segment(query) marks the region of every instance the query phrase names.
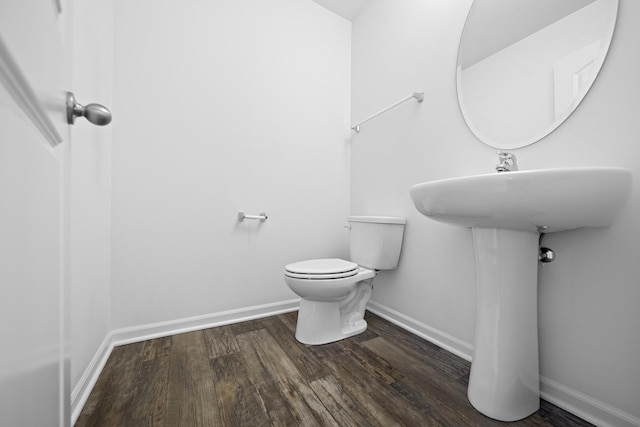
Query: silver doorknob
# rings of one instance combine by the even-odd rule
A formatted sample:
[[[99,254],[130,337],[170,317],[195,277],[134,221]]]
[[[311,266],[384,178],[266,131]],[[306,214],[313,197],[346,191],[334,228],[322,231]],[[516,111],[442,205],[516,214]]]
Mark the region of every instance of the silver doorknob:
[[[76,102],[73,92],[67,92],[66,102],[67,112],[67,120],[68,124],[75,124],[75,117],[85,117],[90,122],[101,127],[108,124],[112,121],[112,114],[107,108],[100,104],[96,104],[94,103],[84,106]]]

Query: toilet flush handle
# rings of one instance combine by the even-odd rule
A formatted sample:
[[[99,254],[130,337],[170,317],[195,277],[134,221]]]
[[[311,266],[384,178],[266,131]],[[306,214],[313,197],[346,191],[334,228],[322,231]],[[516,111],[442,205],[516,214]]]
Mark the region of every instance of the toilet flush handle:
[[[347,224],[349,225],[344,225],[343,227],[349,230],[351,229],[351,225]]]

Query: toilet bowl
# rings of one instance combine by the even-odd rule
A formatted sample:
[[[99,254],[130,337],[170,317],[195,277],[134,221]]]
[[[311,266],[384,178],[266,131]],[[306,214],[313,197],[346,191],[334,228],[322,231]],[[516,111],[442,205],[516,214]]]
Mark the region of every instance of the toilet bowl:
[[[351,261],[335,258],[309,260],[288,264],[285,268],[285,283],[301,298],[295,336],[297,340],[305,344],[314,345],[324,344],[340,340],[364,332],[368,326],[364,318],[366,306],[371,296],[373,279],[379,270],[397,268],[405,222],[405,218],[350,216],[349,236]]]

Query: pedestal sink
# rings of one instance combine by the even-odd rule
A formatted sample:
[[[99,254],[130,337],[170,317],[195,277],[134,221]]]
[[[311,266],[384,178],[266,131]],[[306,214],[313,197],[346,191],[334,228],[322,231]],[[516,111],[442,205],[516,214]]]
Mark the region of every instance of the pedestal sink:
[[[626,169],[605,167],[590,167],[506,172],[431,181],[411,186],[410,195],[418,211],[434,220],[454,225],[472,228],[476,258],[478,294],[475,342],[467,397],[475,408],[489,417],[503,421],[514,421],[526,417],[539,409],[537,293],[538,246],[540,233],[556,232],[584,227],[602,227],[611,225],[626,203],[631,189],[631,174]]]

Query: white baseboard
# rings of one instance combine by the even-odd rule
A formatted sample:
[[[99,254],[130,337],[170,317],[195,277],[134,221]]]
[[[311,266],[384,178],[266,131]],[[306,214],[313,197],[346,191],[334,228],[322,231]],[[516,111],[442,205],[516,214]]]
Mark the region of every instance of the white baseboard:
[[[634,416],[545,377],[540,376],[540,394],[543,399],[597,426],[604,427],[640,427],[640,419]],[[430,342],[466,360],[471,361],[473,350],[473,346],[458,339],[376,302],[370,301],[367,307],[369,311]]]
[[[111,353],[113,346],[111,339],[111,334],[109,333],[102,342],[91,361],[76,385],[73,389],[71,395],[71,416],[72,418],[71,425],[74,425],[91,392]]]
[[[367,310],[428,341],[442,348],[467,361],[471,361],[473,350],[473,346],[446,333],[435,328],[429,326],[383,305],[373,301],[370,301],[367,306]]]
[[[542,398],[567,411],[597,426],[604,427],[636,427],[640,426],[640,419],[634,416],[593,398],[542,376],[540,378],[540,393]]]
[[[299,306],[299,299],[285,301],[249,307],[204,315],[113,330],[105,338],[72,392],[71,399],[72,418],[71,425],[75,424],[90,394],[114,347],[121,345],[193,331],[276,315],[297,310]]]
[[[299,306],[299,299],[242,308],[204,315],[181,319],[118,329],[112,331],[112,343],[116,346],[198,330],[240,322],[280,314],[297,310]]]

